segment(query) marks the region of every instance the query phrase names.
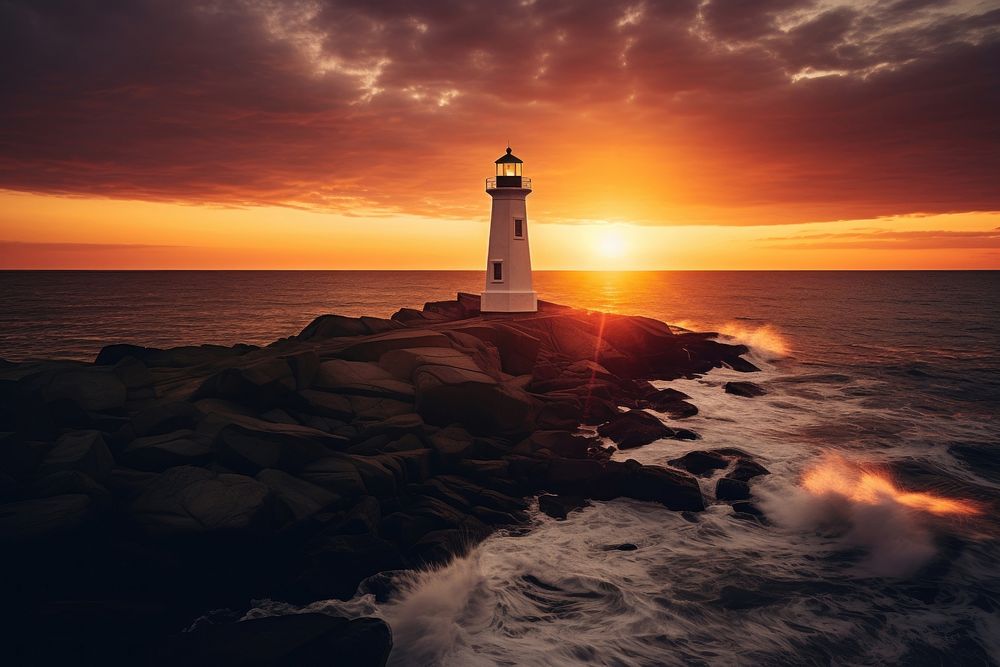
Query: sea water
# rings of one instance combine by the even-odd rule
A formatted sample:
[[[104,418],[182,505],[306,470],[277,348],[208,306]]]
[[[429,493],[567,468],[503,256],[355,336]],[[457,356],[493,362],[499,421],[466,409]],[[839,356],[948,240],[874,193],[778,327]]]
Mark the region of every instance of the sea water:
[[[249,616],[319,610],[336,614],[381,616],[392,626],[395,645],[390,662],[397,665],[1000,664],[1000,533],[996,519],[1000,490],[1000,274],[991,272],[777,272],[603,273],[539,272],[535,283],[541,297],[569,305],[656,317],[687,328],[718,331],[720,340],[746,343],[762,372],[750,375],[724,370],[668,384],[690,395],[700,414],[682,422],[702,436],[697,442],[662,441],[615,455],[657,465],[691,450],[735,446],[751,454],[772,472],[752,483],[754,502],[768,515],[767,525],[742,519],[720,502],[694,517],[633,500],[599,501],[559,522],[533,510],[530,526],[497,533],[443,569],[395,574],[393,594],[380,600],[369,594],[295,607],[268,600],[257,601]],[[0,358],[61,357],[91,359],[103,344],[122,342],[150,345],[262,343],[294,333],[321,312],[380,315],[479,288],[480,274],[471,272],[54,272],[0,273]],[[748,378],[768,389],[767,395],[749,400],[724,393],[723,384]],[[711,500],[717,475],[698,480]]]

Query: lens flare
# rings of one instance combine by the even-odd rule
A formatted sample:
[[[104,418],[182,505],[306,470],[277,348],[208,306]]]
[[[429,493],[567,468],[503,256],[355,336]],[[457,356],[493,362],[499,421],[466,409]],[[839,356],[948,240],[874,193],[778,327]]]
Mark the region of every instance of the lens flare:
[[[982,511],[970,501],[949,498],[928,492],[914,492],[899,489],[886,474],[851,463],[839,457],[830,457],[805,472],[801,486],[814,495],[837,494],[857,503],[876,504],[890,502],[938,515],[976,515]]]

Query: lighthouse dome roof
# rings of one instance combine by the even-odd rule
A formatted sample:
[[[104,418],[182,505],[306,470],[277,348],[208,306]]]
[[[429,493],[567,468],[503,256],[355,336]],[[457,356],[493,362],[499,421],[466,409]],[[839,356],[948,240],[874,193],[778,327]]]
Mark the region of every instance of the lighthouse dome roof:
[[[524,163],[521,159],[513,155],[510,147],[507,147],[506,154],[502,156],[494,162],[497,164],[512,163]]]

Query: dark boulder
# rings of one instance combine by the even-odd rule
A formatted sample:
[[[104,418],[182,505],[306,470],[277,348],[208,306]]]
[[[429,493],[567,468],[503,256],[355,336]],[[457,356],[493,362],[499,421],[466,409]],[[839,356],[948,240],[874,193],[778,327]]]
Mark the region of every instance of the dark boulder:
[[[578,496],[563,495],[543,494],[538,497],[539,510],[551,517],[560,520],[565,520],[569,512],[581,509],[590,505],[589,501],[582,497]]]
[[[307,667],[325,667],[334,663],[362,667],[382,667],[386,662],[392,647],[391,631],[385,622],[374,618],[349,619],[318,613],[304,613],[255,618],[231,624],[214,625],[175,636],[159,651],[155,664],[173,667],[179,664],[210,667],[225,665],[235,667],[268,666]]]
[[[328,314],[317,317],[304,328],[297,336],[300,340],[318,340],[333,338],[368,335],[372,332],[360,318],[343,316],[334,314]]]
[[[730,478],[746,482],[758,476],[767,475],[771,472],[760,464],[752,460],[742,458],[738,459],[733,469],[725,476]]]
[[[232,400],[261,409],[273,407],[295,392],[297,385],[296,379],[286,359],[273,358],[263,359],[248,365],[228,368],[207,378],[193,396],[193,400],[215,397]]]
[[[621,495],[639,500],[659,502],[669,509],[677,511],[704,511],[705,505],[698,482],[690,475],[658,466],[629,465],[627,461],[619,466],[619,487]]]
[[[86,367],[75,370],[56,372],[44,389],[44,397],[46,402],[66,401],[82,410],[96,412],[119,409],[123,406],[127,397],[127,388],[111,368],[93,367]]]
[[[335,359],[321,363],[313,384],[318,389],[340,393],[374,396],[386,396],[403,400],[412,400],[415,391],[412,385],[399,379],[379,366],[373,363]]]
[[[658,412],[664,413],[675,419],[682,419],[698,415],[698,407],[684,399],[690,398],[685,394],[674,389],[666,388],[643,398],[642,404],[647,407]]]
[[[748,500],[750,497],[750,490],[747,482],[741,480],[724,477],[718,480],[716,487],[716,499],[723,501],[733,501]]]
[[[735,381],[725,383],[725,391],[726,393],[742,397],[751,398],[761,396],[767,393],[763,388],[756,384],[751,382]]]
[[[298,472],[298,476],[305,480],[322,487],[343,497],[351,497],[363,495],[368,492],[357,466],[343,456],[330,456],[307,464]]]
[[[665,425],[653,415],[641,410],[633,409],[619,415],[607,423],[598,427],[597,432],[603,437],[608,437],[622,448],[635,447],[648,444],[662,438],[668,438],[674,434],[674,430]]]
[[[222,428],[217,437],[216,444],[219,460],[233,469],[254,474],[265,468],[275,468],[295,472],[312,462],[328,457],[346,445],[346,439],[325,433],[309,427],[270,423],[257,420],[244,420],[239,423],[231,423]]]
[[[725,456],[708,451],[692,451],[678,458],[669,460],[668,464],[674,467],[682,469],[699,476],[708,474],[713,470],[726,468],[729,464],[729,459]]]
[[[36,480],[29,486],[29,494],[34,497],[47,497],[76,494],[83,494],[89,496],[93,502],[95,507],[104,510],[110,508],[112,500],[111,492],[88,475],[78,470],[66,470],[56,472]]]

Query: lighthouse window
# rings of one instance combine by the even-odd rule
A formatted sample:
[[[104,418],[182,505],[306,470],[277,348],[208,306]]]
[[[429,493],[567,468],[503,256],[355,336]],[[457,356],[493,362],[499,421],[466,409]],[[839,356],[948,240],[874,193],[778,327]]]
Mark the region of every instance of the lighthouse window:
[[[514,238],[524,238],[523,219],[514,219]]]
[[[492,262],[493,274],[493,281],[498,282],[503,281],[502,272],[502,262]]]

